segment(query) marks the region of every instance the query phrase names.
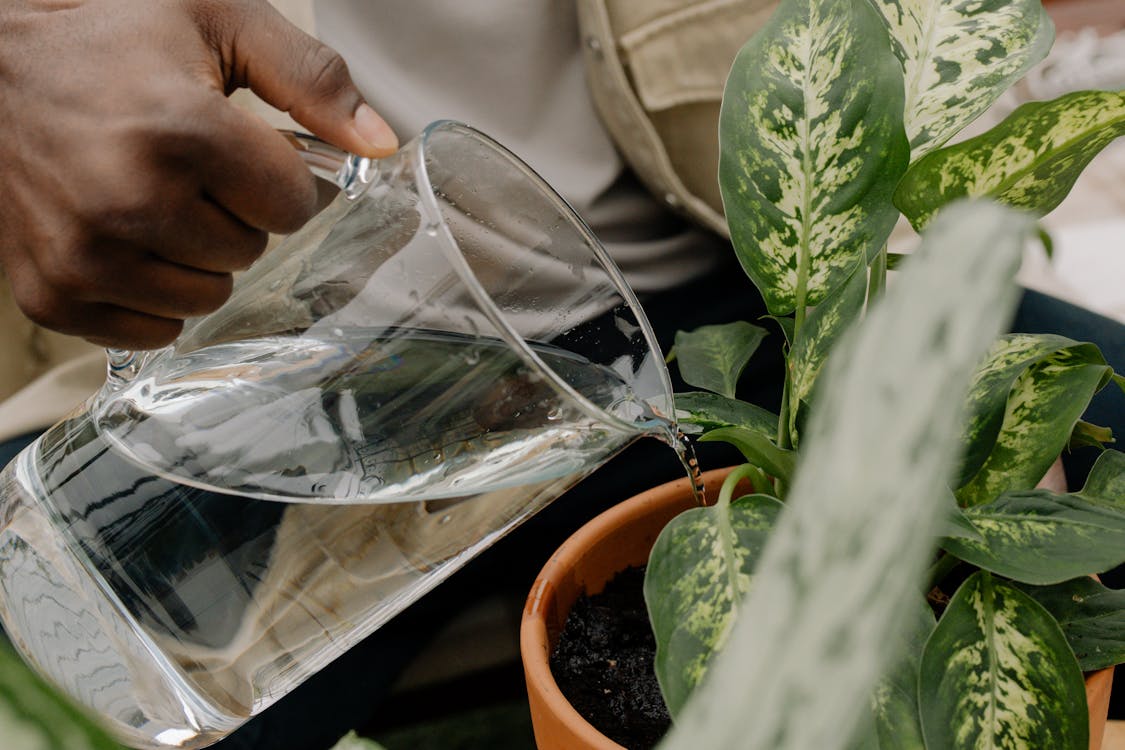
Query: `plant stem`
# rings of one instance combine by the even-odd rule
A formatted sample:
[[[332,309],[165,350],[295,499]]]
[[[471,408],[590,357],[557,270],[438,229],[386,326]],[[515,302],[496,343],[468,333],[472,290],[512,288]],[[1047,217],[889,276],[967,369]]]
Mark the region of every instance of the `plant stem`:
[[[756,493],[767,493],[773,485],[769,476],[760,467],[754,466],[755,472],[751,478],[753,488]]]
[[[738,482],[744,479],[754,479],[758,475],[762,475],[762,470],[758,467],[748,463],[739,466],[732,470],[725,479],[721,487],[719,495],[715,505],[716,508],[725,508],[729,506],[733,493]]]
[[[796,341],[799,333],[803,326],[807,315],[808,309],[803,303],[803,294],[802,297],[802,302],[795,308],[794,317],[794,321],[793,340]]]
[[[961,562],[959,558],[947,553],[942,553],[940,557],[935,564],[931,566],[926,575],[926,584],[925,591],[930,591],[944,580]]]
[[[789,412],[790,390],[790,383],[788,375],[788,362],[785,362],[786,372],[783,381],[783,391],[781,405],[779,412],[777,439],[776,441],[779,448],[786,449],[791,448],[791,438],[789,430]]]
[[[867,298],[867,304],[870,306],[874,301],[880,297],[885,290],[888,266],[888,253],[887,246],[884,245],[871,264]]]
[[[789,409],[790,397],[790,381],[788,369],[789,365],[787,357],[783,364],[785,371],[783,378],[783,391],[781,405],[779,412],[776,444],[780,448],[789,450],[792,446]],[[783,480],[775,476],[773,483],[776,498],[783,499],[787,489]]]

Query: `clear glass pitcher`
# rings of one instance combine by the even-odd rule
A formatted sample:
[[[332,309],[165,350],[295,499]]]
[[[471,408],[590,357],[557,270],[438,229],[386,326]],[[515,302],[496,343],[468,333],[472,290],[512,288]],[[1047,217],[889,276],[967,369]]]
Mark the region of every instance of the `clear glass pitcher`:
[[[108,382],[88,403],[25,449],[0,476],[0,618],[24,659],[105,720],[123,741],[137,747],[202,747],[217,741],[356,643],[532,513],[546,505],[639,435],[672,435],[669,376],[638,302],[593,235],[541,178],[497,142],[462,124],[438,121],[387,160],[370,160],[344,154],[310,137],[290,134],[323,186],[326,208],[239,278],[228,304],[209,316],[189,321],[173,346],[150,353],[111,352]]]

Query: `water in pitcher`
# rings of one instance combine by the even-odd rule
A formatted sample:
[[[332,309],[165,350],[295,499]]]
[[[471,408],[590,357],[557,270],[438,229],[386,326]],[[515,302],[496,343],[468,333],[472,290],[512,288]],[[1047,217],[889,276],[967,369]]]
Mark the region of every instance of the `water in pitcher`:
[[[543,382],[501,342],[422,331],[388,330],[358,353],[344,340],[319,341],[308,337],[229,344],[186,358],[176,378],[138,380],[120,420],[143,417],[145,445],[200,465],[237,495],[191,485],[170,470],[159,475],[118,453],[84,412],[57,425],[0,475],[5,504],[0,533],[0,585],[4,590],[3,625],[24,655],[74,697],[103,715],[120,737],[139,747],[203,747],[219,739],[332,660],[636,437],[646,433],[673,443],[670,426],[633,395],[615,371],[550,346],[534,346],[536,354],[589,402],[621,419],[621,425],[595,419]],[[220,389],[207,389],[208,377],[234,378],[252,367],[259,392],[251,402],[226,403]],[[282,432],[288,444],[306,447],[278,477],[267,474]],[[303,391],[301,377],[342,360],[350,363],[314,393]],[[297,499],[288,503],[245,496],[248,491]],[[206,370],[209,361],[228,363],[220,371]]]

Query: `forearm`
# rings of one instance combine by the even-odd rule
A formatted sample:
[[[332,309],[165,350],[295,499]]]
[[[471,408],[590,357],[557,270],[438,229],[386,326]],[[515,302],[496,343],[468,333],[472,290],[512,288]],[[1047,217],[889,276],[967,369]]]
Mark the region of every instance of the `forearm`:
[[[162,346],[175,338],[185,318],[214,310],[230,295],[231,273],[250,265],[265,246],[266,232],[291,232],[311,216],[316,202],[312,177],[288,143],[261,120],[229,104],[226,93],[246,86],[321,136],[350,151],[378,157],[396,149],[395,136],[359,96],[340,57],[284,20],[265,0],[0,0],[0,112],[5,112],[5,137],[0,143],[0,192],[6,199],[0,206],[0,260],[20,309],[39,324],[105,344],[134,347]]]

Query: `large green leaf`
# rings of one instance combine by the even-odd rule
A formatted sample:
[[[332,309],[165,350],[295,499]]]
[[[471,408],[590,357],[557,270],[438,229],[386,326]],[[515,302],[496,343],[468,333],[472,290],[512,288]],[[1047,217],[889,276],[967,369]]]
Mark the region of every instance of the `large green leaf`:
[[[934,615],[928,604],[920,599],[914,609],[916,614],[913,619],[896,639],[898,657],[876,687],[871,700],[871,721],[863,721],[848,750],[926,750],[922,734],[917,696],[919,665],[923,648],[935,625]]]
[[[802,328],[797,332],[787,359],[791,389],[790,398],[800,402],[809,402],[816,379],[832,347],[846,328],[859,317],[864,306],[867,289],[867,268],[865,264],[859,264],[841,288],[831,294],[809,314]],[[790,434],[795,440],[798,436],[797,410],[793,408],[790,412]]]
[[[688,426],[693,425],[705,431],[728,427],[736,427],[760,433],[768,436],[777,433],[778,417],[767,410],[752,404],[711,393],[699,392],[675,393],[675,403],[677,422],[684,431],[688,432]]]
[[[674,354],[684,381],[693,386],[734,398],[738,379],[753,353],[767,334],[766,329],[744,322],[702,326],[690,332],[678,331],[675,337]]]
[[[964,512],[956,503],[955,499],[950,492],[949,499],[949,506],[947,510],[946,522],[939,531],[940,535],[944,537],[965,538],[977,541],[983,541],[983,537]]]
[[[898,217],[889,197],[907,165],[908,147],[902,123],[902,73],[882,20],[869,3],[852,0],[784,0],[768,23],[740,50],[728,78],[721,107],[719,180],[728,223],[738,257],[775,316],[818,303],[847,279],[858,264],[868,262],[883,245]]]
[[[1094,395],[1108,383],[1113,373],[1096,347],[1089,344],[1062,349],[1042,357],[1026,368],[1014,381],[1006,400],[1000,429],[978,471],[956,491],[958,499],[963,505],[975,505],[988,502],[1002,493],[1034,488],[1068,444],[1072,431]]]
[[[699,438],[701,442],[727,442],[739,450],[748,462],[762,469],[772,476],[786,483],[790,482],[796,463],[797,454],[793,451],[777,447],[768,436],[756,431],[735,427],[729,427],[709,431]]]
[[[935,626],[935,618],[928,605],[920,600],[913,610],[915,614],[901,635],[900,656],[891,669],[878,684],[872,700],[875,722],[875,747],[879,750],[925,750],[920,720],[918,697],[918,684],[921,656],[925,645]]]
[[[723,645],[736,614],[736,609],[750,585],[752,571],[782,505],[777,499],[764,495],[751,495],[730,503],[721,501],[714,506],[691,509],[680,514],[663,529],[650,555],[644,586],[645,597],[657,645],[655,669],[669,711],[675,717],[705,673],[713,652]]]
[[[1125,511],[1112,508],[1078,494],[1056,495],[1044,489],[1005,494],[993,502],[966,509],[965,515],[981,535],[980,540],[964,537],[946,538],[942,546],[952,554],[982,568],[1022,582],[1037,584],[1057,583],[1078,576],[1107,570],[1125,561]]]
[[[1003,122],[984,134],[930,154],[913,165],[902,180],[895,194],[895,202],[915,227],[922,227],[939,207],[959,198],[989,196],[1013,206],[1043,216],[1060,204],[1090,160],[1125,131],[1125,92],[1085,91],[1072,93],[1049,102],[1033,102],[1022,105]]]
[[[755,572],[754,583],[724,649],[679,717],[663,746],[666,750],[834,750],[847,745],[887,661],[895,656],[887,646],[907,625],[937,530],[946,519],[948,493],[942,488],[953,468],[960,426],[958,409],[975,366],[1007,322],[1017,296],[1011,278],[1032,228],[1027,218],[984,202],[956,206],[939,218],[893,284],[862,323],[845,334],[826,367],[803,444],[801,464],[788,499]]]
[[[979,471],[988,457],[1000,432],[1012,387],[1029,366],[1058,351],[1078,344],[1062,336],[1026,334],[1010,334],[998,339],[974,375],[967,400],[968,415],[963,442],[966,447],[957,487],[965,484]]]
[[[122,750],[120,746],[90,719],[31,671],[6,647],[0,647],[0,736],[4,750],[55,750]]]
[[[986,748],[1088,750],[1089,732],[1083,676],[1061,630],[1047,611],[1024,592],[981,571],[967,579],[952,599],[922,654],[919,692],[922,722],[927,747],[951,750]]]
[[[1048,53],[1054,38],[1053,25],[1038,0],[872,0],[883,15],[891,31],[895,53],[902,63],[905,79],[905,122],[914,160],[947,141],[987,109],[1013,83]]]
[[[1125,591],[1110,590],[1092,578],[1084,576],[1050,586],[1034,586],[1024,585],[1020,587],[1050,612],[1061,628],[1083,671],[1092,671],[1125,662]]]
[[[1003,496],[995,502],[965,510],[957,524],[948,524],[944,531],[950,538],[942,545],[957,556],[987,569],[1016,579],[1045,584],[1108,569],[1125,555],[1121,550],[1125,532],[1125,454],[1107,450],[1095,462],[1081,491],[1070,495],[1058,495],[1042,490]],[[975,532],[967,534],[965,524]]]

